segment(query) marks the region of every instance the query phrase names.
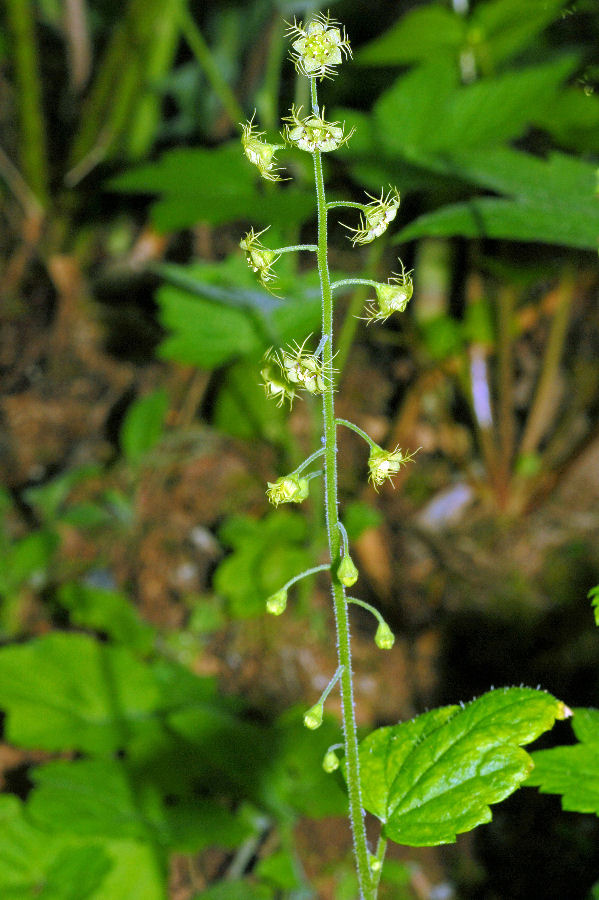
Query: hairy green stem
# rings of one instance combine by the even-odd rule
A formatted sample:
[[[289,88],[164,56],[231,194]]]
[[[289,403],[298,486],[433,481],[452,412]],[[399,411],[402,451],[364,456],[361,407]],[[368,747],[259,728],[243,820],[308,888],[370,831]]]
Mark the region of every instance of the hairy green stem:
[[[361,896],[365,900],[375,900],[376,894],[370,870],[366,831],[361,799],[358,742],[354,706],[348,607],[345,591],[336,574],[340,558],[341,545],[338,516],[336,423],[334,405],[333,332],[333,299],[328,264],[327,211],[321,155],[320,151],[313,152],[318,213],[318,248],[317,255],[322,297],[322,334],[328,336],[323,349],[323,369],[327,389],[323,395],[323,414],[325,458],[325,510],[331,565],[331,575],[337,637],[338,663],[342,669],[340,679],[349,809]],[[312,77],[311,82],[312,109],[318,109],[316,82]]]
[[[369,446],[375,450],[380,450],[379,445],[364,431],[356,425],[348,420],[338,418],[336,420],[337,424],[342,425],[353,431],[362,437]]]

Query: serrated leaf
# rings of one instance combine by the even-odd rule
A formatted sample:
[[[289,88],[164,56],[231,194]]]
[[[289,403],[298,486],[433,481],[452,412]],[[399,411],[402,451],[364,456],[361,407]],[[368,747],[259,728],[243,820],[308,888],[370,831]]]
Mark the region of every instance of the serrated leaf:
[[[539,242],[588,249],[596,248],[599,232],[599,203],[595,195],[596,169],[594,165],[556,153],[552,154],[545,160],[508,148],[497,148],[484,153],[456,158],[454,169],[461,177],[486,188],[509,195],[511,199],[490,197],[475,197],[467,202],[447,207],[421,217],[400,232],[396,241],[405,241],[426,235],[433,236],[461,235],[465,237],[486,237]]]
[[[158,442],[163,432],[169,401],[168,394],[164,389],[160,388],[146,396],[138,399],[129,407],[123,421],[120,432],[120,444],[126,460],[132,465],[138,465],[143,458]]]
[[[407,846],[430,846],[454,841],[457,835],[491,819],[490,805],[510,795],[528,775],[532,767],[531,757],[521,748],[552,726],[556,718],[565,718],[565,706],[548,694],[525,688],[511,688],[491,691],[463,707],[450,706],[434,710],[406,723],[377,730],[360,743],[363,805],[381,820],[386,837]]]
[[[538,786],[541,793],[561,794],[562,798],[562,806],[564,810],[599,815],[599,710],[590,708],[581,708],[573,710],[572,726],[579,740],[578,744],[538,751],[532,754],[535,767],[527,781],[527,786]]]

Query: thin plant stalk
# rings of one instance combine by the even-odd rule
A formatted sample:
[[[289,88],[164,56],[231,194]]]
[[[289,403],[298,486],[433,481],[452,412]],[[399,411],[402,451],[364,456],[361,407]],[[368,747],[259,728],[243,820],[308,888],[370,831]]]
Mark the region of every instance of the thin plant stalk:
[[[334,404],[333,333],[333,301],[328,263],[327,211],[321,153],[317,150],[313,153],[318,214],[318,245],[317,256],[322,298],[322,335],[327,337],[323,352],[323,366],[327,389],[323,395],[323,409],[325,477],[325,510],[331,566],[332,588],[337,638],[338,662],[342,670],[340,679],[347,782],[349,799],[349,811],[361,896],[366,900],[374,900],[376,892],[370,872],[367,839],[361,799],[359,757],[357,731],[354,707],[348,605],[344,587],[336,576],[341,550],[338,509],[336,424]],[[317,110],[318,104],[315,78],[310,78],[312,109]]]

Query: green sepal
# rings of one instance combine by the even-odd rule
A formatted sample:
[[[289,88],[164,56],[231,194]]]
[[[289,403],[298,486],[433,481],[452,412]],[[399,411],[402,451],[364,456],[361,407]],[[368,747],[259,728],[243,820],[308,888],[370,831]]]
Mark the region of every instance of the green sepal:
[[[358,579],[360,573],[347,552],[343,557],[337,569],[337,576],[340,582],[346,587],[350,587],[354,585]]]

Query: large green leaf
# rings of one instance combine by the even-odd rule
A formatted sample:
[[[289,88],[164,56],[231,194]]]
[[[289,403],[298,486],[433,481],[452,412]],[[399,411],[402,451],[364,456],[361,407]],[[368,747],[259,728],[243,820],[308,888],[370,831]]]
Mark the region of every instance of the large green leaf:
[[[577,65],[573,56],[551,62],[501,74],[466,85],[461,84],[452,66],[439,59],[418,68],[401,78],[377,101],[373,112],[381,144],[388,151],[398,153],[415,164],[430,164],[463,153],[466,148],[492,147],[521,136],[544,110],[549,108],[559,86]]]
[[[475,197],[467,202],[449,206],[421,217],[402,231],[396,239],[403,241],[427,235],[444,236],[486,237],[549,243],[586,249],[596,248],[599,235],[599,204],[596,197],[596,167],[592,164],[557,153],[552,154],[545,160],[508,148],[496,148],[479,153],[456,155],[453,167],[459,176],[485,188],[505,194],[509,197]]]
[[[525,780],[533,765],[530,757],[522,748],[552,726],[556,718],[565,718],[565,706],[548,694],[524,687],[491,691],[463,707],[449,706],[426,713],[409,722],[376,730],[360,743],[363,805],[384,823],[385,836],[404,845],[429,846],[455,841],[456,835],[492,819],[490,805],[506,798]]]
[[[233,881],[224,881],[206,889],[192,899],[195,900],[270,900],[274,895],[272,888],[265,885],[260,885],[254,884],[246,880],[237,880]]]
[[[573,711],[572,727],[580,743],[570,746],[563,746],[535,752],[533,756],[535,767],[525,784],[532,786],[539,786],[541,793],[562,794],[562,806],[564,810],[595,814],[599,816],[599,710],[591,708],[580,708]]]
[[[461,53],[470,51],[483,72],[491,70],[499,63],[511,57],[524,47],[555,18],[559,9],[565,5],[566,0],[508,0],[495,0],[481,4],[466,18],[436,3],[421,7],[408,13],[386,32],[360,50],[355,57],[358,64],[373,65],[389,65],[417,61],[425,61],[445,57],[457,63]]]
[[[116,641],[145,654],[154,646],[155,629],[142,619],[134,605],[127,596],[116,591],[81,583],[68,583],[61,586],[58,591],[58,601],[69,613],[70,621],[75,625],[107,634]]]
[[[59,761],[40,766],[34,771],[33,779],[36,786],[28,802],[28,809],[32,819],[39,827],[50,830],[56,822],[62,823],[62,830],[70,834],[93,838],[134,839],[171,850],[196,852],[206,846],[234,847],[252,833],[248,826],[223,806],[208,798],[168,796],[168,801],[156,783],[140,776],[125,760],[97,760]]]
[[[99,842],[74,842],[72,837],[59,830],[40,829],[30,822],[22,804],[16,797],[4,796],[0,798],[0,894],[4,900],[85,900],[97,896],[96,892],[111,867],[111,859]]]
[[[217,225],[233,220],[244,220],[251,214],[254,222],[260,224],[300,224],[314,212],[314,202],[310,193],[294,187],[263,189],[253,167],[245,159],[240,142],[234,141],[217,148],[180,148],[168,151],[156,162],[147,164],[117,177],[110,182],[109,187],[119,192],[157,194],[161,197],[152,205],[152,219],[158,229],[165,232],[188,227],[202,221]]]
[[[21,645],[8,646],[0,649],[0,702],[8,717],[6,737],[13,743],[26,747],[53,750],[79,749],[95,752],[109,752],[123,746],[134,729],[158,706],[160,698],[158,687],[150,669],[136,660],[128,650],[103,644],[84,634],[65,634],[56,632]]]

